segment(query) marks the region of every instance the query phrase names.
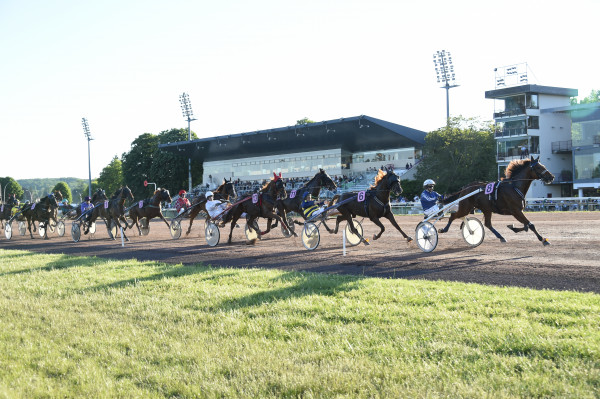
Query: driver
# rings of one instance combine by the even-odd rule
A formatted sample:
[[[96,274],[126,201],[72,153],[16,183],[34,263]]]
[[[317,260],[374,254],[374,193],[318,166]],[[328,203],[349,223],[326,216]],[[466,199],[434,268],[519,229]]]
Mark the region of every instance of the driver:
[[[214,199],[214,195],[212,191],[207,191],[205,195],[207,199],[206,206],[206,210],[209,215],[212,219],[216,219],[217,217],[221,218],[222,222],[220,227],[222,227],[226,222],[225,216],[227,215],[224,212],[228,205],[228,202]]]
[[[175,204],[176,208],[178,214],[180,214],[189,208],[191,205],[190,201],[185,197],[187,193],[186,191],[182,189],[179,193],[179,197]]]
[[[421,204],[426,218],[432,215],[440,210],[436,202],[443,200],[443,196],[433,190],[436,183],[431,179],[426,179],[423,184],[424,189],[420,197]]]
[[[308,219],[313,216],[316,216],[320,214],[326,209],[325,202],[316,203],[312,198],[312,195],[308,192],[303,195],[303,201],[301,204],[302,212],[306,219]]]

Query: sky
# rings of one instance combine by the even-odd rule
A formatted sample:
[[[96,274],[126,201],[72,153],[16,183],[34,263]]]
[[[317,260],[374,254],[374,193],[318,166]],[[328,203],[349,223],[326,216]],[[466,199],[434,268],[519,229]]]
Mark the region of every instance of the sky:
[[[459,86],[450,90],[450,115],[492,120],[494,101],[485,99],[485,91],[495,89],[495,68],[527,63],[528,83],[578,89],[580,99],[599,87],[597,40],[600,0],[501,1],[303,0],[204,1],[106,0],[101,1],[63,0],[0,0],[0,176],[17,179],[75,177],[88,179],[88,144],[81,122],[86,117],[93,140],[90,144],[91,177],[96,179],[113,158],[129,151],[133,140],[145,132],[154,134],[188,125],[180,110],[179,95],[188,93],[194,114],[190,129],[202,138],[289,126],[306,117],[317,122],[347,117],[366,115],[428,132],[446,124],[446,92],[437,82],[432,55],[441,49],[451,52]]]

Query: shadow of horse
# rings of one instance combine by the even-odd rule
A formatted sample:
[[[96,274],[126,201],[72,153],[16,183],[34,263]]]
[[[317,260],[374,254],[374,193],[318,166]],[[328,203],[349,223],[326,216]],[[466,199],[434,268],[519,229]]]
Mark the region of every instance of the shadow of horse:
[[[147,223],[149,224],[150,220],[158,216],[169,228],[169,224],[163,216],[161,208],[161,203],[164,202],[171,203],[172,201],[169,191],[163,188],[157,188],[152,197],[142,201],[142,208],[139,203],[129,210],[129,217],[133,220],[129,228],[132,229],[134,225],[138,228],[139,235],[141,236],[142,232],[138,222],[140,219],[145,218]]]

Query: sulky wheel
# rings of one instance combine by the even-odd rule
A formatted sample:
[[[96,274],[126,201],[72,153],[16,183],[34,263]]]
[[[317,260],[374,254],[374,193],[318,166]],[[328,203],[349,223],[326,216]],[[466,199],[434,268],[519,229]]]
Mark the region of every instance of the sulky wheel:
[[[477,247],[483,242],[485,234],[484,227],[480,220],[474,217],[466,217],[463,222],[461,231],[463,238],[468,245],[472,247]]]
[[[180,220],[176,219],[173,219],[170,224],[170,232],[172,239],[179,239],[182,233],[182,229],[181,225]]]
[[[256,220],[254,220],[252,224],[253,229],[248,228],[249,227],[247,222],[244,231],[245,229],[245,234],[248,241],[252,241],[258,239],[260,239],[260,230],[258,224]]]
[[[290,215],[286,215],[286,221],[288,225],[291,228],[288,231],[282,223],[280,227],[282,234],[287,238],[291,237],[293,232],[295,231],[294,220]]]
[[[210,222],[206,224],[205,231],[205,238],[208,245],[212,247],[218,245],[220,238],[220,233],[219,229],[217,225],[211,222]]]
[[[438,234],[436,230],[434,225],[428,222],[422,222],[417,225],[416,231],[416,242],[420,249],[424,252],[432,252],[436,248],[438,241]]]
[[[81,231],[80,226],[78,222],[72,222],[71,235],[74,242],[78,242],[80,240],[81,236]]]
[[[347,243],[351,246],[355,246],[359,244],[362,240],[363,233],[363,229],[361,223],[355,219],[352,219],[352,222],[359,235],[353,234],[351,230],[349,224],[347,224],[345,230]]]
[[[40,236],[40,237],[44,238],[46,235],[46,223],[44,222],[39,222],[38,228],[38,232]]]
[[[95,222],[91,222],[88,227],[88,233],[94,235],[96,231],[96,224]]]
[[[311,250],[315,250],[318,246],[320,242],[320,234],[317,225],[311,222],[305,223],[302,231],[301,238],[303,244],[306,249]]]
[[[11,221],[7,221],[9,222],[6,222],[4,232],[6,239],[10,240],[12,237],[12,225]]]
[[[55,231],[55,225],[49,221],[47,224],[48,225],[48,229],[50,233],[54,233]]]
[[[57,232],[60,237],[63,237],[65,233],[65,224],[62,220],[58,222],[57,227]]]
[[[147,236],[149,234],[150,228],[148,220],[145,218],[144,218],[140,220],[141,227],[141,231],[143,236]]]
[[[19,221],[18,224],[18,230],[20,235],[23,236],[26,234],[27,228],[27,227],[24,221]]]

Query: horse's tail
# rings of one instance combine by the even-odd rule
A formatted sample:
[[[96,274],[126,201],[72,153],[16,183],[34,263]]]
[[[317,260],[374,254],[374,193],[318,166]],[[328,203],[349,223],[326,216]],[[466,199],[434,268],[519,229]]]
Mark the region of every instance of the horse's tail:
[[[462,189],[461,191],[447,195],[444,196],[442,200],[442,202],[444,205],[452,202],[456,200],[461,197]]]

